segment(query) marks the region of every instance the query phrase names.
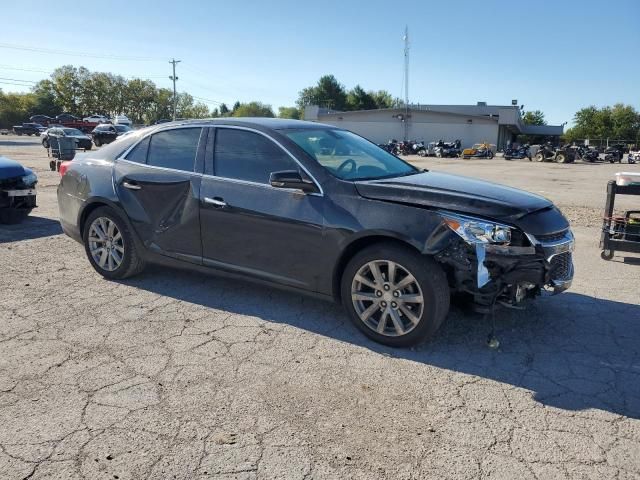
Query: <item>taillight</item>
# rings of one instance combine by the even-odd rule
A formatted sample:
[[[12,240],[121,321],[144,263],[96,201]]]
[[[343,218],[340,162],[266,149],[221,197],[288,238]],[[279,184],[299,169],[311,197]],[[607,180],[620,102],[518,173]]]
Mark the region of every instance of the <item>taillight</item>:
[[[61,176],[65,176],[64,175],[71,164],[71,161],[65,161],[61,163],[59,167],[59,172]]]

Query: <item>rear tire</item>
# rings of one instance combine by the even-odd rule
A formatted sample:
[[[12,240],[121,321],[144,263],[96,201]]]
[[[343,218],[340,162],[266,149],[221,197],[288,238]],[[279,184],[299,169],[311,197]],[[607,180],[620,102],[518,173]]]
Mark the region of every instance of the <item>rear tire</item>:
[[[371,339],[379,343],[395,347],[405,347],[417,344],[433,336],[442,324],[449,310],[450,298],[450,291],[445,273],[434,260],[409,249],[392,243],[380,243],[367,248],[355,255],[345,268],[341,281],[341,295],[343,304],[355,326]],[[373,280],[375,276],[371,268],[377,269],[381,282]],[[422,299],[422,303],[413,302],[409,299]],[[390,264],[394,265],[392,273],[390,273]],[[411,281],[406,285],[402,284]]]
[[[541,153],[537,153],[539,154],[536,154],[535,158],[537,162],[543,162],[545,158],[543,154]]]
[[[100,207],[90,213],[83,226],[83,242],[88,259],[95,270],[104,277],[108,279],[123,279],[136,275],[144,269],[145,263],[135,239],[126,222],[111,207]],[[106,241],[98,240],[93,236],[92,227],[95,221],[99,226],[101,218],[104,223],[112,222],[115,226],[114,232],[118,232],[120,236],[116,241],[117,234],[112,235],[113,240],[109,240],[109,245],[115,245],[123,251],[115,250],[117,255],[121,257],[120,263],[114,269],[109,269],[108,257],[112,254],[106,251],[104,260],[94,258],[102,244],[101,250],[106,250],[107,245]],[[108,233],[101,229],[102,234],[109,238]],[[102,267],[99,262],[104,263]]]

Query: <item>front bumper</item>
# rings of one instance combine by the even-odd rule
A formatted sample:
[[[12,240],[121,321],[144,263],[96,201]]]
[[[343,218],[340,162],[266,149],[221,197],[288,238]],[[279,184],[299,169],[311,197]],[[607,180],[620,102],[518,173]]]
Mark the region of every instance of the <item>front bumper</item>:
[[[36,188],[24,188],[22,189],[0,189],[0,208],[25,209],[29,210],[36,207]]]
[[[479,244],[471,245],[457,239],[448,248],[436,255],[436,260],[449,266],[448,272],[451,287],[454,291],[472,294],[477,305],[488,307],[498,302],[504,305],[516,306],[528,298],[532,298],[544,291],[550,291],[555,294],[565,291],[571,286],[574,274],[572,254],[574,247],[574,237],[569,228],[559,234],[536,236],[525,234],[529,242],[523,242],[524,246],[508,246],[488,244]]]

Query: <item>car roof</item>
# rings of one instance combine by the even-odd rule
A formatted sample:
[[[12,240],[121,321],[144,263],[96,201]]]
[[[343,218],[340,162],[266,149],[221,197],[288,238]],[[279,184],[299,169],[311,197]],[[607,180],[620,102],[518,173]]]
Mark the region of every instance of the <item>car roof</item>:
[[[279,130],[283,129],[320,128],[339,128],[334,126],[315,122],[289,119],[260,117],[224,117],[220,118],[194,119],[189,120],[170,122],[165,122],[156,126],[166,128],[172,126],[195,124],[228,125],[250,127],[260,129],[266,129]]]

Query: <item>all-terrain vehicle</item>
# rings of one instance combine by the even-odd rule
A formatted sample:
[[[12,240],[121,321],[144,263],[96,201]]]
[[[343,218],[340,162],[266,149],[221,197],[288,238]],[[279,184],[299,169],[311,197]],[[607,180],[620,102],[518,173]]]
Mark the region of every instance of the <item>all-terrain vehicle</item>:
[[[536,161],[541,162],[572,163],[575,161],[575,152],[571,148],[563,147],[554,148],[550,143],[542,145],[535,156]]]

